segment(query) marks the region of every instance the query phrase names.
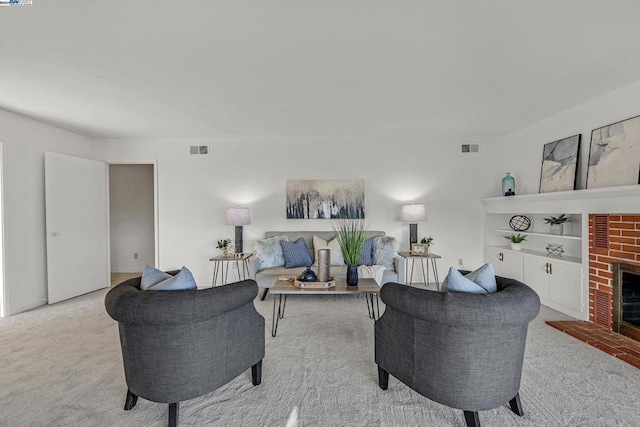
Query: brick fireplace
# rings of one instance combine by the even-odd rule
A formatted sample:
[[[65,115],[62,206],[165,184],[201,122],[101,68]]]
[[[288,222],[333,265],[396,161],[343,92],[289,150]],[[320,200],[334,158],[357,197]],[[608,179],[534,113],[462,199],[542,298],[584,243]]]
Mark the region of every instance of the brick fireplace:
[[[591,322],[601,325],[609,329],[618,329],[618,324],[614,322],[614,312],[618,313],[614,307],[614,272],[620,265],[629,266],[629,270],[637,270],[640,265],[640,214],[590,214],[589,219],[589,318]]]

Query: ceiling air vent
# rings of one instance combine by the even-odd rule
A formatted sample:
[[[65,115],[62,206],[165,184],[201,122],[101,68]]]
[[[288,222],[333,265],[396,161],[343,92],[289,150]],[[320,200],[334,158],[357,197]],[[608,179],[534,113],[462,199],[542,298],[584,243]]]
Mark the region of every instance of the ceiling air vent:
[[[205,145],[201,146],[190,146],[190,154],[193,155],[207,155],[208,153],[208,149],[209,147]]]
[[[461,144],[461,152],[464,153],[476,153],[479,151],[479,147],[478,144]]]
[[[594,243],[594,249],[609,250],[609,215],[605,214],[597,214],[593,216]]]

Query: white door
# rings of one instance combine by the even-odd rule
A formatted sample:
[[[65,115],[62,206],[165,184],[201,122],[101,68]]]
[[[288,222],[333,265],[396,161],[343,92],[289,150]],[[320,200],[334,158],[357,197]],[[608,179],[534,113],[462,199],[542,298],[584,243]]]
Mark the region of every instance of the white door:
[[[108,233],[106,164],[102,162],[49,152],[45,156],[45,177],[47,254],[48,302],[53,303],[107,287],[109,283],[108,264]]]
[[[548,260],[536,257],[526,256],[524,258],[524,283],[538,293],[539,297],[545,299],[549,298],[549,285]]]
[[[554,301],[578,312],[582,311],[582,270],[581,265],[573,265],[557,262],[551,262],[550,277],[549,298]]]

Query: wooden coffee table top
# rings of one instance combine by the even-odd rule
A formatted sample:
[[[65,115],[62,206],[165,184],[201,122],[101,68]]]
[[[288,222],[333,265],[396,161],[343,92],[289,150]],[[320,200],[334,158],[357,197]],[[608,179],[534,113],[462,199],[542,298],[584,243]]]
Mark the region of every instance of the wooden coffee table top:
[[[278,280],[273,287],[269,288],[269,293],[274,295],[283,294],[307,294],[311,295],[328,294],[376,294],[380,292],[380,287],[374,279],[370,278],[359,278],[358,285],[356,286],[346,286],[346,278],[335,278],[336,286],[331,288],[320,289],[300,288],[295,286],[290,281]]]

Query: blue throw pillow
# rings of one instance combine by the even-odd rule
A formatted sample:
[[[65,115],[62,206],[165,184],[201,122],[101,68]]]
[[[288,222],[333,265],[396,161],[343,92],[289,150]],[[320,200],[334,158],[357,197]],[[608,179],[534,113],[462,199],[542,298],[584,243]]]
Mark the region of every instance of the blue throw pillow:
[[[141,289],[145,290],[162,291],[191,290],[197,290],[197,285],[190,271],[185,267],[183,267],[174,277],[168,274],[156,269],[158,271],[151,273],[157,278],[162,276],[156,272],[159,271],[167,275],[168,277],[155,283],[150,286],[142,287],[142,281],[141,284]]]
[[[313,262],[308,250],[305,240],[300,238],[294,242],[291,242],[283,240],[280,242],[282,247],[283,253],[285,260],[285,267],[290,268],[306,266],[311,266]]]
[[[464,276],[456,269],[451,267],[447,276],[445,280],[448,291],[462,292],[476,294],[484,294],[488,293],[486,289],[472,281],[468,279]]]
[[[491,263],[487,263],[481,267],[465,275],[465,279],[466,278],[474,282],[485,289],[488,293],[492,293],[497,291],[497,285],[495,277],[495,273],[493,265]]]
[[[497,286],[493,264],[489,263],[463,276],[456,268],[450,268],[449,273],[445,279],[443,284],[443,288],[452,291],[482,294],[497,292]]]
[[[365,241],[362,249],[359,256],[358,265],[365,265],[369,266],[373,265],[373,238],[369,238],[365,240]]]
[[[165,272],[155,268],[147,264],[141,278],[141,284],[140,286],[141,290],[146,290],[160,282],[167,279],[174,277],[169,274]]]

